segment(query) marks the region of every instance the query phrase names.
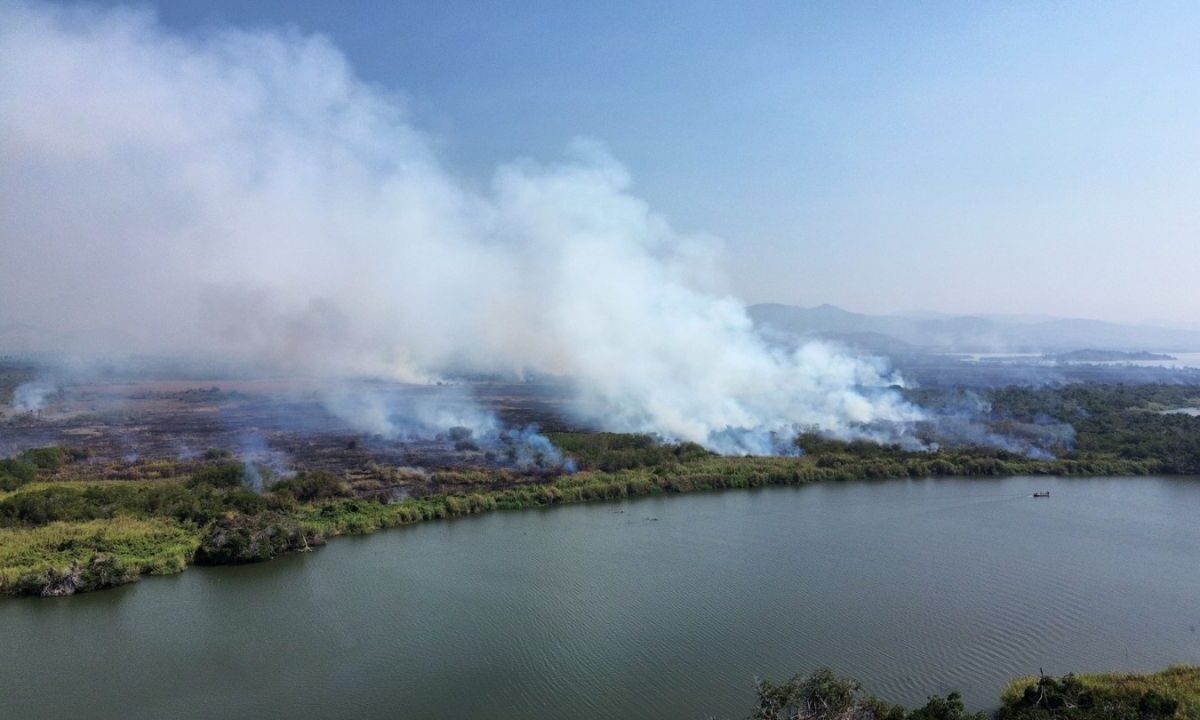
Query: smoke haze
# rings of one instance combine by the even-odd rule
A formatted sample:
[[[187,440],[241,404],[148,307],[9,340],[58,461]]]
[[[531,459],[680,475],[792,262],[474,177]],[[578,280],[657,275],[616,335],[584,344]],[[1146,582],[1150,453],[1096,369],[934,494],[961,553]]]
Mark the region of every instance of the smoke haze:
[[[578,140],[559,163],[519,160],[500,167],[482,187],[442,167],[428,138],[408,123],[399,98],[358,80],[339,51],[323,38],[286,31],[219,30],[199,35],[172,35],[147,12],[0,3],[0,307],[0,328],[22,345],[3,349],[112,357],[139,355],[197,357],[329,379],[380,378],[422,382],[461,373],[552,373],[574,382],[573,414],[604,429],[655,432],[729,452],[772,452],[772,435],[814,426],[832,434],[869,437],[921,415],[887,387],[898,382],[880,362],[850,357],[828,345],[808,344],[795,351],[769,348],[756,336],[743,304],[726,293],[719,269],[720,245],[713,238],[682,236],[632,192],[629,174],[597,144]],[[337,409],[370,424],[391,423],[389,411],[344,401]]]

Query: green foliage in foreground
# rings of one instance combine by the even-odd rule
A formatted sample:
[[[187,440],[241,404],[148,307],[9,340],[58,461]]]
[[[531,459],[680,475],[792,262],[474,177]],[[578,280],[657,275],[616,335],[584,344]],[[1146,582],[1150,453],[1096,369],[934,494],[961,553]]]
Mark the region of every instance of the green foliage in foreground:
[[[819,669],[807,677],[798,675],[778,684],[763,680],[756,682],[756,706],[750,720],[986,720],[984,713],[967,713],[957,692],[944,697],[931,696],[923,707],[910,711],[865,693],[857,680],[837,676],[828,669]]]
[[[1151,674],[1107,674],[1025,677],[1012,681],[1002,695],[1002,705],[995,715],[996,720],[1200,720],[1200,666],[1179,666]],[[756,684],[756,701],[751,720],[986,720],[987,714],[967,712],[959,695],[930,696],[922,707],[911,710],[889,703],[864,692],[860,684],[851,678],[838,677],[828,669],[820,669],[806,677],[798,675],[780,683],[759,680]]]
[[[1020,678],[1012,681],[1003,693],[1003,705],[997,716],[1000,720],[1193,720],[1200,718],[1200,666],[1176,666],[1153,674],[1101,674],[1067,675],[1060,678],[1046,676]]]

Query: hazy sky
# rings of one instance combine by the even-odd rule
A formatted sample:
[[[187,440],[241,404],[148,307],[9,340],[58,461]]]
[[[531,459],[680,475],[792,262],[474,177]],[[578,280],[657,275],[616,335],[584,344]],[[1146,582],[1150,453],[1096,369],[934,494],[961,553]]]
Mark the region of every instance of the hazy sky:
[[[433,135],[448,168],[482,184],[497,165],[522,156],[553,161],[576,136],[600,139],[631,172],[634,190],[682,231],[711,233],[725,240],[734,290],[745,299],[811,305],[828,302],[863,311],[928,309],[952,312],[1046,313],[1200,327],[1200,3],[751,3],[539,2],[501,3],[173,0],[158,7],[163,23],[184,33],[226,24],[255,27],[287,25],[328,36],[362,77],[405,98],[414,124]]]

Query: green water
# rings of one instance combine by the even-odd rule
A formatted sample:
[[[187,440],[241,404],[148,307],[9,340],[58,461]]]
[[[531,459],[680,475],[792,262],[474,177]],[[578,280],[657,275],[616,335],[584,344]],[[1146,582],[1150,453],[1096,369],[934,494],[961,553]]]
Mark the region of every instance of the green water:
[[[1116,478],[1092,479],[1018,478],[853,483],[694,495],[481,516],[335,541],[317,552],[252,567],[197,569],[112,591],[58,600],[0,601],[0,718],[474,718],[505,719],[742,717],[748,710],[754,676],[778,677],[824,665],[860,678],[871,691],[896,701],[915,702],[929,693],[960,689],[975,708],[991,707],[1006,678],[1021,673],[1141,669],[1200,659],[1200,479]],[[1049,500],[1028,497],[1040,488],[1053,491]]]

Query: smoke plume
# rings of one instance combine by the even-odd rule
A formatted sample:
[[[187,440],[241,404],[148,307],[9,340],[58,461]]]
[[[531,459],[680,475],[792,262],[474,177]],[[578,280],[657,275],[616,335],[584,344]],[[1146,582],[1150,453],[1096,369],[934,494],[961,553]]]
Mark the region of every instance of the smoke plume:
[[[48,400],[59,388],[50,380],[40,378],[35,380],[23,383],[14,388],[13,395],[11,401],[11,407],[18,412],[39,412],[45,408]]]
[[[879,427],[900,427],[920,414],[887,387],[897,381],[883,365],[815,343],[793,350],[770,348],[757,337],[742,304],[722,289],[719,242],[680,234],[632,192],[630,175],[596,143],[575,141],[561,161],[519,160],[498,168],[486,184],[460,178],[441,164],[428,138],[406,120],[403,104],[389,92],[361,81],[326,38],[289,31],[222,29],[186,36],[170,33],[147,11],[46,6],[0,1],[0,325],[22,328],[20,350],[96,356],[187,356],[330,379],[371,378],[425,381],[463,372],[556,374],[575,383],[574,414],[605,429],[649,431],[730,452],[771,452],[779,436],[815,426],[831,434],[868,436]],[[392,422],[367,405],[365,422]]]

